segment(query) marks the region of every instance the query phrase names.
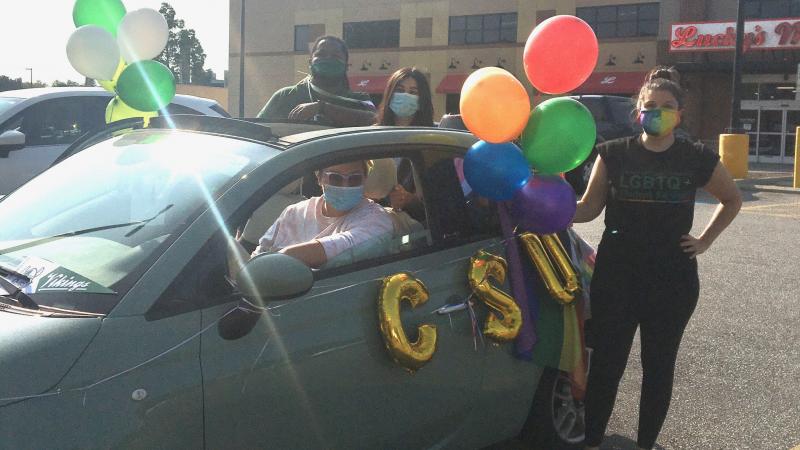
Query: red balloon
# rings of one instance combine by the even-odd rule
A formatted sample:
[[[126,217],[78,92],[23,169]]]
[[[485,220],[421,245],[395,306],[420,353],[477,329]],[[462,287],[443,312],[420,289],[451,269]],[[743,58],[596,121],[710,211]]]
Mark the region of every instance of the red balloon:
[[[597,39],[594,32],[586,22],[579,18],[569,15],[557,15],[542,22],[533,30],[526,42],[523,57],[524,67],[527,77],[536,89],[545,94],[560,94],[573,90],[585,82],[596,66],[599,51]]]

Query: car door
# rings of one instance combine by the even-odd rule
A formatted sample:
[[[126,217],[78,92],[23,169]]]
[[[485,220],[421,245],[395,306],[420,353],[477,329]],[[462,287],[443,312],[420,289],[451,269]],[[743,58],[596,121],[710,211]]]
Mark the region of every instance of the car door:
[[[383,448],[472,447],[470,433],[480,415],[475,409],[483,376],[486,346],[476,331],[485,315],[478,305],[476,324],[466,308],[445,315],[435,312],[442,307],[464,303],[471,292],[467,276],[471,256],[482,249],[492,248],[496,254],[503,254],[496,228],[471,225],[485,223],[479,212],[470,212],[454,167],[452,153],[443,152],[437,159],[431,149],[415,156],[419,174],[416,179],[427,210],[421,246],[408,251],[317,273],[311,292],[293,299],[269,303],[249,333],[235,340],[224,340],[216,329],[203,334],[201,355],[204,384],[206,448]],[[410,340],[416,339],[416,328],[422,324],[436,325],[437,347],[431,360],[413,374],[393,361],[387,351],[379,328],[378,305],[380,288],[386,276],[407,272],[427,286],[429,301],[413,309],[405,302],[401,309],[402,324]],[[238,305],[230,302],[203,310],[204,327],[211,326]]]
[[[104,123],[104,111],[108,98],[100,96],[71,96],[41,101],[32,105],[10,119],[2,126],[2,130],[16,129],[25,134],[25,147],[10,151],[0,159],[0,194],[7,194],[48,168],[67,147],[85,132],[100,128]]]

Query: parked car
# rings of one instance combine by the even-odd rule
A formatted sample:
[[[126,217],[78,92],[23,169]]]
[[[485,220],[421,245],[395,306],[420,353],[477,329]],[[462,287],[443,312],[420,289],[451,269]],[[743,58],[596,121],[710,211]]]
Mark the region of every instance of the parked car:
[[[60,88],[38,88],[0,92],[0,195],[6,195],[37,174],[45,170],[72,142],[85,133],[103,128],[105,124],[105,109],[113,94],[101,88],[64,87]],[[231,117],[215,100],[185,95],[176,95],[171,104],[166,107],[162,114],[199,114],[220,117]]]
[[[597,126],[597,143],[641,133],[641,127],[634,122],[633,111],[635,106],[633,99],[629,97],[610,95],[576,95],[570,97],[580,102],[591,112]],[[579,195],[585,191],[597,154],[594,148],[591,153],[581,165],[564,175]]]
[[[522,434],[550,449],[554,442],[580,443],[583,426],[566,376],[513,357],[512,343],[492,344],[472,332],[487,319],[489,309],[478,301],[471,310],[464,302],[470,295],[467,273],[471,257],[481,250],[503,257],[506,249],[493,204],[466,200],[452,161],[463,156],[477,138],[467,133],[441,129],[382,127],[325,129],[283,136],[269,127],[238,120],[196,116],[174,116],[175,121],[153,118],[149,128],[109,129],[0,201],[0,447],[18,448],[478,448]],[[248,259],[241,242],[269,226],[285,205],[306,198],[300,181],[330,164],[361,159],[387,160],[408,158],[425,208],[425,218],[417,222],[392,211],[395,229],[386,246],[362,260],[353,252],[338,264],[312,270],[287,255],[271,254]],[[429,362],[413,374],[393,361],[385,347],[378,315],[379,290],[387,276],[406,272],[427,286],[429,301],[414,308],[404,306],[400,314],[406,331],[427,323],[436,326],[437,348]],[[392,184],[375,175],[367,192],[379,199]],[[508,281],[499,280],[496,286],[510,293]]]

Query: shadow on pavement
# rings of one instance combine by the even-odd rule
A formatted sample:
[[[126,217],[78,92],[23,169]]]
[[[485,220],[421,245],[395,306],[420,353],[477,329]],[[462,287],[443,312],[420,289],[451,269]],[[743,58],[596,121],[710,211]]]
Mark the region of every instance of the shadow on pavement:
[[[607,436],[606,435],[600,448],[602,450],[634,450],[638,449],[636,442],[626,437],[616,434],[613,435]],[[657,444],[652,449],[659,450],[666,450],[665,448]]]

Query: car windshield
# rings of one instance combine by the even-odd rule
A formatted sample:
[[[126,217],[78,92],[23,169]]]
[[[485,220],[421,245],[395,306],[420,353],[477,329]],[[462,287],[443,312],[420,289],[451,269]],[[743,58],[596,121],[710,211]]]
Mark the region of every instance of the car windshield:
[[[12,106],[24,100],[24,99],[20,98],[10,97],[0,97],[0,114],[11,108]]]
[[[633,101],[630,99],[621,98],[623,99],[614,99],[610,101],[611,110],[613,117],[615,123],[629,125],[633,123],[632,111],[634,108]]]
[[[165,130],[141,130],[101,142],[61,162],[21,187],[0,202],[0,275],[14,283],[40,305],[104,314],[108,313],[135,280],[215,197],[246,173],[278,152],[263,145],[199,133]]]

